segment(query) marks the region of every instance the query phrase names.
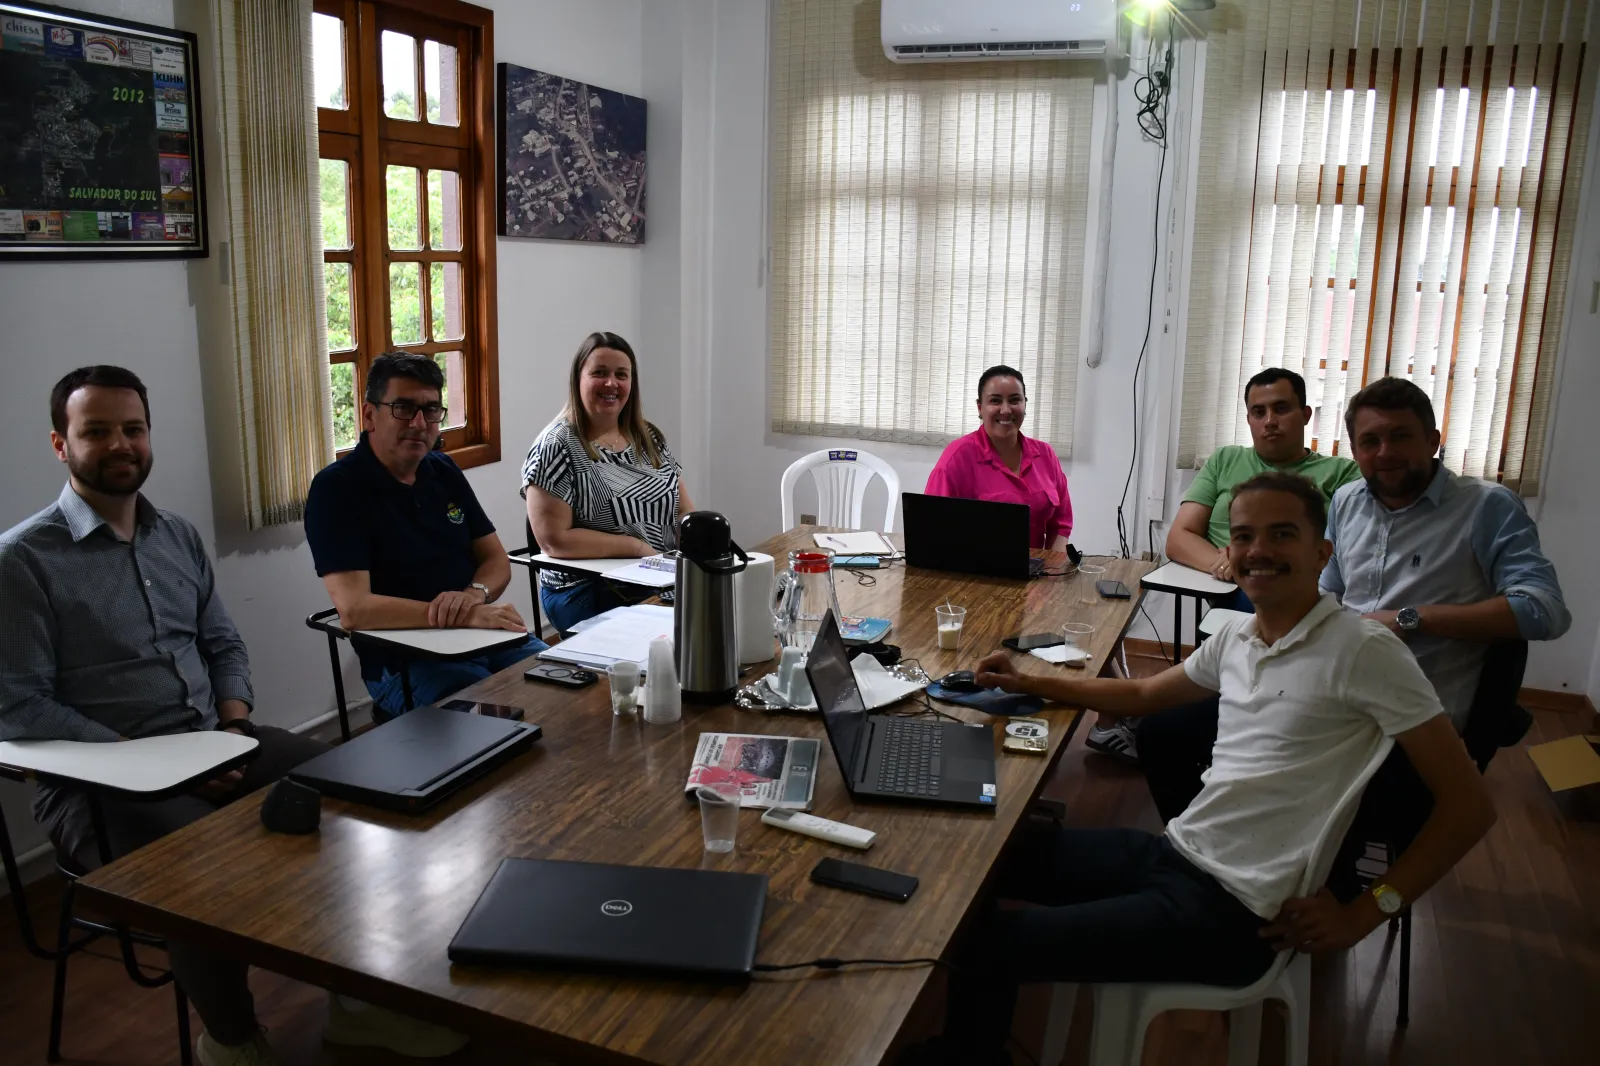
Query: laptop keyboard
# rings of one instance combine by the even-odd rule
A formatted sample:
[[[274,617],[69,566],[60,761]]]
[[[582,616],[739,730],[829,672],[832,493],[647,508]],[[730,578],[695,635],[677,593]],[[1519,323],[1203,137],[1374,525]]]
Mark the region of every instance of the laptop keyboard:
[[[877,787],[880,792],[919,796],[938,796],[940,787],[940,776],[933,768],[933,760],[941,756],[943,731],[939,723],[933,723],[889,719],[878,722],[883,737]]]

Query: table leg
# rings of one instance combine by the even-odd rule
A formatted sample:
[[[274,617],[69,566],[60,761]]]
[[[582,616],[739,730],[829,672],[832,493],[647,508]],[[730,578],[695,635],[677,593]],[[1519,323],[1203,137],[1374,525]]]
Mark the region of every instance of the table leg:
[[[1174,597],[1175,620],[1174,631],[1173,662],[1176,666],[1181,663],[1181,634],[1183,613],[1182,608],[1183,595],[1175,592]]]
[[[408,663],[402,662],[401,676],[404,702],[404,706],[407,711],[414,709],[413,693],[409,676],[409,672]]]

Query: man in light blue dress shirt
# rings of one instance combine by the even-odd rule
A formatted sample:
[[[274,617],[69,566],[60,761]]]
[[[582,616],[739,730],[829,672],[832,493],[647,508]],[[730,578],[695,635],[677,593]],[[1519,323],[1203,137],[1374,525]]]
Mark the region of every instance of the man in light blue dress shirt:
[[[1346,413],[1347,436],[1364,479],[1339,488],[1330,503],[1328,533],[1335,553],[1320,577],[1320,588],[1337,596],[1345,608],[1383,623],[1408,644],[1459,732],[1464,730],[1489,644],[1508,641],[1557,639],[1572,623],[1552,565],[1542,553],[1536,527],[1517,495],[1500,484],[1454,475],[1436,458],[1441,440],[1429,396],[1408,380],[1383,377],[1353,396]]]

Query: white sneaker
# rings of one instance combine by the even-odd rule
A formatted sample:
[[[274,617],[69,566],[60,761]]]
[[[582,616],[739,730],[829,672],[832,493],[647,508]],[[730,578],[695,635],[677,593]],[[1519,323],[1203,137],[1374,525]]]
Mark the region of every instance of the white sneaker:
[[[1110,727],[1102,728],[1097,726],[1091,727],[1085,742],[1087,747],[1127,763],[1136,765],[1138,761],[1137,745],[1134,732],[1125,719]]]
[[[248,1042],[238,1045],[224,1045],[214,1040],[208,1032],[203,1031],[196,1043],[196,1056],[201,1066],[286,1066],[285,1062],[267,1042],[264,1030],[259,1030]]]
[[[405,1056],[419,1058],[435,1058],[449,1056],[469,1043],[469,1037],[446,1028],[365,1003],[330,993],[328,1022],[323,1035],[325,1041],[334,1045],[356,1047],[380,1047]]]

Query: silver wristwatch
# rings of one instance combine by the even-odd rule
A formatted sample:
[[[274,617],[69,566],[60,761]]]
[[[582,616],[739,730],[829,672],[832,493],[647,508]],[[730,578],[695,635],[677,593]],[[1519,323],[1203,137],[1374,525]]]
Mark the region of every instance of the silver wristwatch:
[[[472,582],[468,587],[480,590],[483,594],[484,600],[486,604],[490,601],[491,597],[490,591],[486,585],[476,582]]]
[[[1404,607],[1397,612],[1396,623],[1401,630],[1408,633],[1416,632],[1420,626],[1420,616],[1416,607]]]

